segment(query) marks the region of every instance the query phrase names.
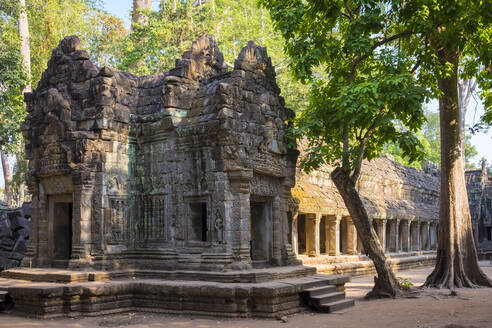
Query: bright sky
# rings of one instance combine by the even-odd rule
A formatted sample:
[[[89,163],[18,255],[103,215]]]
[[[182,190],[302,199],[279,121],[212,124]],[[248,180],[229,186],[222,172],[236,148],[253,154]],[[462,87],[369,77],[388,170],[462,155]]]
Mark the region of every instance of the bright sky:
[[[106,0],[102,1],[103,5],[103,9],[107,12],[125,21],[125,27],[129,28],[130,24],[130,13],[132,8],[133,2],[132,0]],[[160,1],[153,0],[153,9],[157,9]]]
[[[492,163],[492,127],[489,132],[477,134],[472,136],[471,143],[475,146],[478,151],[478,155],[473,160],[479,168],[480,167],[479,162],[482,157],[486,158],[489,165]],[[105,0],[103,3],[103,9],[107,12],[125,21],[125,25],[129,28],[130,17],[130,13],[132,6],[132,0]],[[471,98],[466,118],[466,124],[471,126],[479,121],[480,117],[483,113],[483,105],[477,97],[478,102]],[[438,101],[433,101],[427,105],[430,110],[437,111],[438,109]],[[0,187],[3,187],[4,183],[2,170],[0,170]],[[153,8],[155,9],[158,7],[159,1],[153,1]]]

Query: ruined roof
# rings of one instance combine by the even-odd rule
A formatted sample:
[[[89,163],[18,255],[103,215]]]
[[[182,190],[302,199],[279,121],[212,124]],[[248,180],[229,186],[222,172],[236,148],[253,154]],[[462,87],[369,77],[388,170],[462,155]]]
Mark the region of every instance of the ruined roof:
[[[439,193],[440,185],[438,177],[397,163],[385,157],[382,157],[369,162],[365,161],[363,165],[360,179],[357,186],[369,216],[375,218],[395,218],[406,219],[410,218],[435,219],[439,218]],[[330,215],[338,214],[349,215],[342,198],[329,176],[332,169],[326,166],[308,175],[298,170],[296,187],[292,190],[294,202],[298,204],[300,212],[311,213],[320,213]]]

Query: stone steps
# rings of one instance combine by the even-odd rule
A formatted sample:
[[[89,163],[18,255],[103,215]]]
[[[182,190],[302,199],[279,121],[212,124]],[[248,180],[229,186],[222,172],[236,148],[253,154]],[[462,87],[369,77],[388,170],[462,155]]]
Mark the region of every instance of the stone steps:
[[[330,276],[313,274],[286,279],[280,279],[258,283],[195,281],[152,279],[136,279],[75,282],[71,279],[66,282],[46,282],[0,278],[0,289],[8,292],[7,298],[14,314],[25,315],[41,318],[72,317],[87,315],[93,316],[132,311],[146,311],[182,314],[233,317],[251,317],[274,318],[306,310],[307,303],[303,301],[301,293],[306,290],[312,290],[308,295],[316,296],[328,293],[335,293],[327,306],[327,297],[319,301],[320,312],[338,306],[337,299],[344,296],[344,284],[350,280],[348,276],[336,275]],[[49,272],[38,269],[38,274],[42,276]],[[57,274],[67,274],[67,272],[58,272]]]
[[[327,313],[330,313],[354,306],[356,302],[352,299],[344,299],[337,301],[334,302],[323,304],[322,303],[318,309],[319,312]]]
[[[345,292],[337,291],[336,286],[331,285],[329,286],[325,286],[306,289],[302,293],[301,291],[301,296],[305,303],[307,305],[314,310],[320,312],[329,313],[347,308],[355,305],[355,301],[352,299],[345,299]]]

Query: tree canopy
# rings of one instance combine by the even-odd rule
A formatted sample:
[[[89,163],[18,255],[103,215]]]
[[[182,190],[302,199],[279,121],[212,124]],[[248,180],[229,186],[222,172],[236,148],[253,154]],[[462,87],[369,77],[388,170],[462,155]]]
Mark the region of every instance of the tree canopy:
[[[449,65],[439,63],[435,52],[439,39],[452,38],[466,32],[470,39],[462,53],[462,76],[472,76],[479,72],[480,65],[490,67],[490,26],[482,13],[487,10],[485,1],[464,3],[457,1],[436,2],[431,1],[300,1],[260,0],[261,4],[269,9],[277,28],[285,38],[285,49],[292,59],[292,66],[297,78],[312,84],[309,109],[298,118],[298,135],[307,135],[311,146],[303,165],[308,169],[316,166],[325,161],[332,161],[342,158],[349,160],[352,173],[358,167],[362,150],[362,157],[369,159],[376,157],[387,141],[396,146],[406,158],[407,163],[426,157],[423,153],[429,149],[418,130],[424,121],[422,104],[431,97],[440,96],[436,78],[450,74]],[[450,14],[438,19],[445,20],[459,12],[464,12],[478,18],[468,22],[463,16],[459,18],[455,28],[438,31],[433,21],[445,5]],[[478,75],[479,85],[485,91],[490,72],[482,69]],[[488,92],[481,91],[484,101],[488,103]],[[372,136],[366,141],[365,135]],[[322,74],[315,72],[321,68]]]
[[[309,107],[298,119],[296,137],[307,136],[309,145],[306,156],[302,161],[303,167],[308,170],[326,162],[342,167],[331,175],[351,213],[365,221],[367,216],[353,186],[343,178],[349,174],[353,184],[358,179],[362,158],[371,159],[378,155],[385,143],[395,142],[410,161],[423,157],[422,145],[416,134],[424,119],[422,103],[432,97],[439,97],[440,125],[441,167],[440,219],[437,265],[425,285],[449,288],[492,284],[479,268],[473,241],[464,175],[462,133],[458,96],[458,75],[464,79],[476,77],[486,112],[482,120],[489,123],[492,117],[490,84],[492,75],[492,15],[492,3],[488,1],[454,0],[439,1],[431,0],[324,0],[260,0],[261,4],[269,9],[276,27],[284,36],[286,52],[292,57],[292,65],[298,79],[312,83]],[[394,280],[387,270],[377,270],[387,281],[381,288],[391,295]],[[375,265],[383,261],[377,246],[373,248]],[[362,224],[363,234],[356,225],[359,235],[373,232]],[[314,74],[314,68],[323,67],[323,75]]]

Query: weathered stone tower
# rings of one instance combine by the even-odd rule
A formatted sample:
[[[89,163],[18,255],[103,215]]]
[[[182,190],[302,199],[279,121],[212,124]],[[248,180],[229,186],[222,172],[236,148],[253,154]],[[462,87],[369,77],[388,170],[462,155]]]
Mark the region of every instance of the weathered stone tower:
[[[286,122],[294,113],[286,108],[275,80],[275,72],[265,49],[251,42],[242,50],[231,71],[226,71],[222,54],[210,36],[200,37],[170,71],[142,77],[93,65],[76,36],[64,38],[54,51],[37,89],[26,95],[28,115],[23,127],[28,161],[28,183],[33,196],[30,245],[24,266],[111,270],[129,268],[222,270],[292,264],[296,261],[288,240],[287,202],[295,182],[296,151],[288,150],[284,138],[287,127]]]

